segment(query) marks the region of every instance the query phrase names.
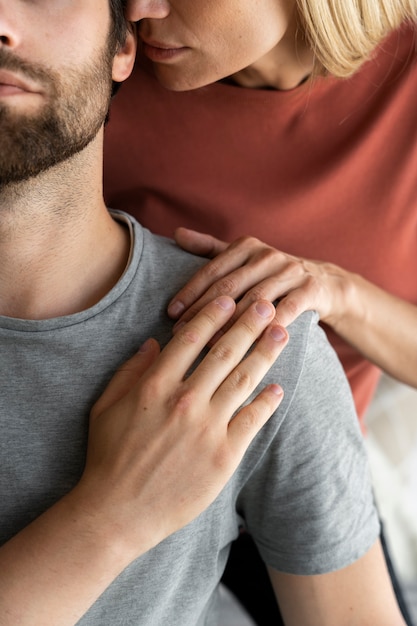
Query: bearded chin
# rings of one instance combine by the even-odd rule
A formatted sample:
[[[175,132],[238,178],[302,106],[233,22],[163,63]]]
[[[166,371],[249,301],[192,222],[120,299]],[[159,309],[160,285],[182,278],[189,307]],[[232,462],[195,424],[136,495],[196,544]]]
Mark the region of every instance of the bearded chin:
[[[0,152],[0,189],[11,183],[19,183],[27,180],[70,158],[84,149],[96,136],[103,122],[102,117],[93,121],[89,119],[89,125],[80,123],[79,115],[74,120],[74,114],[64,113],[60,115],[50,107],[37,116],[17,115],[8,111],[6,107],[0,107],[0,133],[2,146]]]
[[[81,67],[68,67],[60,73],[33,66],[28,67],[0,50],[0,66],[21,70],[23,74],[27,72],[42,84],[48,96],[46,102],[35,112],[22,112],[7,104],[0,104],[0,190],[9,184],[26,181],[65,161],[85,149],[96,136],[105,121],[111,100],[113,52],[109,42],[88,65]]]

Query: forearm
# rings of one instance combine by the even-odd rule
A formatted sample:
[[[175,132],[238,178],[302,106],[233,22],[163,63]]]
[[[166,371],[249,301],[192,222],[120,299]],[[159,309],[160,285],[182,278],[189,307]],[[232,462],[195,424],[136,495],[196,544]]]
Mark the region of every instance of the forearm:
[[[344,339],[352,345],[368,359],[390,375],[404,383],[417,387],[417,307],[386,292],[359,276],[342,271],[344,282],[342,304],[337,313],[324,320]]]
[[[0,548],[0,626],[69,626],[75,624],[108,586],[128,564],[129,557],[116,532],[111,532],[111,527],[79,508],[71,493]]]

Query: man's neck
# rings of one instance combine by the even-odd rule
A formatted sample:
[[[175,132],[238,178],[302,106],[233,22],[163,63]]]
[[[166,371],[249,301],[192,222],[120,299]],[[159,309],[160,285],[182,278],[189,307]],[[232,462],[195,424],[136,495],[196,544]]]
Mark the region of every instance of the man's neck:
[[[46,319],[76,313],[97,303],[114,285],[124,271],[129,253],[130,242],[127,229],[112,219],[106,208],[102,197],[100,139],[97,146],[91,144],[82,153],[36,177],[24,182],[8,186],[0,190],[0,315],[28,319]]]

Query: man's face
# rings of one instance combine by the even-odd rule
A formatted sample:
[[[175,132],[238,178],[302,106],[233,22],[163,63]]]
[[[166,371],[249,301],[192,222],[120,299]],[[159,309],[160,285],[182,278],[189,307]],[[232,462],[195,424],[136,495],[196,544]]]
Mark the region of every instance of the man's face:
[[[0,188],[10,182],[22,181],[41,172],[79,152],[94,139],[102,125],[108,109],[111,91],[114,48],[110,41],[110,16],[108,0],[46,0],[29,4],[22,1],[0,1],[0,133],[2,146],[0,152]]]

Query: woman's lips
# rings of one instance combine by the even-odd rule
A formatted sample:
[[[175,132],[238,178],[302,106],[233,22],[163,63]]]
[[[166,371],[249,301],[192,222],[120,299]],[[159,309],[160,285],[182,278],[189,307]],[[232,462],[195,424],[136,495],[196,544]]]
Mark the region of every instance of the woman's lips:
[[[143,50],[144,54],[152,61],[157,62],[174,60],[186,52],[189,49],[186,47],[179,46],[153,41],[146,41],[142,38]]]

